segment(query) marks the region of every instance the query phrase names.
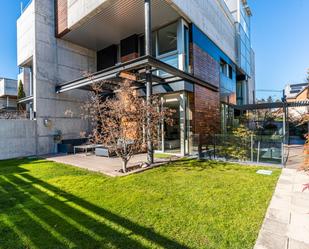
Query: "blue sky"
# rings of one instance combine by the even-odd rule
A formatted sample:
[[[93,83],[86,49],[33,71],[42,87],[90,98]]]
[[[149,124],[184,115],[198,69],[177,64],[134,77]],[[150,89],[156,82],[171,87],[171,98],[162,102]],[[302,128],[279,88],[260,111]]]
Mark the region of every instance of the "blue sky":
[[[299,83],[304,82],[306,72],[309,67],[309,27],[308,23],[309,11],[309,0],[248,0],[253,12],[252,23],[252,42],[256,57],[256,80],[257,84],[256,89],[275,89],[279,90],[283,88],[285,84],[292,82]],[[261,95],[261,92],[257,92],[257,95]]]
[[[252,23],[252,42],[256,55],[256,77],[257,89],[268,89],[281,90],[287,82],[300,82],[304,81],[307,68],[309,68],[309,27],[308,23],[309,9],[309,0],[248,0],[253,12]],[[18,71],[16,64],[16,20],[20,14],[20,2],[27,4],[28,0],[0,0],[1,4],[0,13],[0,76],[12,78],[16,78]],[[258,92],[258,96],[270,94]],[[280,95],[275,93],[271,93],[271,95]]]

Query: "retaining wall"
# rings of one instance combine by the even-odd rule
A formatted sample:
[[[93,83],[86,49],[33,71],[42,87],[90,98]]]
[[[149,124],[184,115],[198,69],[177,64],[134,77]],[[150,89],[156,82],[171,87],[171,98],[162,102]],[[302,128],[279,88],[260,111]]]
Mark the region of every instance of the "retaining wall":
[[[26,120],[0,120],[0,160],[15,158],[29,156],[36,154],[36,121]]]

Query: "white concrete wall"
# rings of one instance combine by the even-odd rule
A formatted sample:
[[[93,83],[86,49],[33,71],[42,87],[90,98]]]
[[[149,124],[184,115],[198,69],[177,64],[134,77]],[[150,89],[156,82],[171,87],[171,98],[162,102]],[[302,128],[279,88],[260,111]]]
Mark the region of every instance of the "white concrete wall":
[[[35,31],[34,22],[34,2],[32,2],[17,21],[17,61],[18,65],[21,65],[28,61],[33,55],[34,51],[34,36],[35,38],[34,29]]]
[[[68,27],[70,28],[73,26],[78,25],[79,22],[87,15],[87,19],[91,17],[101,10],[100,9],[105,7],[112,0],[68,0]]]
[[[25,120],[0,120],[0,160],[15,158],[20,157],[24,157],[34,155],[36,154],[36,144],[35,140],[36,128],[35,121]]]

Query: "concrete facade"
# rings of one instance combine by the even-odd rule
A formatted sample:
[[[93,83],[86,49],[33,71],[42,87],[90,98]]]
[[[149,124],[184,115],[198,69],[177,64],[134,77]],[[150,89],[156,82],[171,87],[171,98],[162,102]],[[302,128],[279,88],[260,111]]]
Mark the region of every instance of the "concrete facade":
[[[20,36],[18,39],[18,62],[20,66],[27,63],[32,65],[33,69],[33,91],[34,101],[33,106],[36,117],[37,132],[38,154],[47,154],[55,151],[54,140],[54,135],[61,131],[62,138],[75,138],[80,136],[80,132],[89,130],[89,125],[88,121],[82,120],[80,116],[80,109],[84,102],[87,96],[83,91],[76,91],[60,95],[55,94],[55,86],[60,83],[84,76],[87,73],[96,71],[96,52],[56,38],[55,29],[54,2],[47,0],[33,0],[21,17],[18,21],[18,28]],[[32,23],[28,27],[28,22]],[[24,48],[28,52],[23,52]],[[26,37],[26,41],[22,37]],[[30,30],[27,29],[31,26]]]

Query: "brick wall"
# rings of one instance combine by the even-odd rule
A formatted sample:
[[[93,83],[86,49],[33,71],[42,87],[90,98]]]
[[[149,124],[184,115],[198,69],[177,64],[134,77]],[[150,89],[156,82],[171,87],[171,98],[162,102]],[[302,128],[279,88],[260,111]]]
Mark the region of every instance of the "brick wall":
[[[69,0],[56,0],[55,3],[56,4],[55,9],[55,17],[56,33],[56,37],[61,37],[67,33],[68,31],[69,33],[68,24],[68,8],[67,1]]]
[[[206,135],[211,135],[220,133],[221,128],[220,119],[220,101],[219,92],[215,92],[204,87],[199,85],[195,85],[195,89],[194,94],[191,98],[189,98],[191,108],[192,106],[193,116],[193,121],[192,126],[193,130],[193,134]]]
[[[193,68],[193,74],[196,76],[213,85],[219,87],[220,79],[220,67],[219,63],[197,45],[193,43],[192,45],[191,43],[191,64]]]

